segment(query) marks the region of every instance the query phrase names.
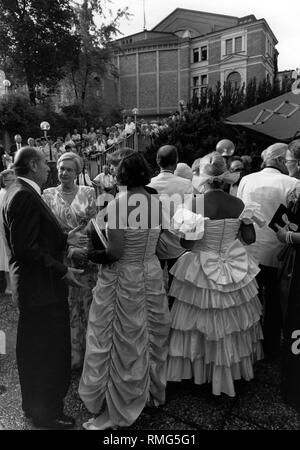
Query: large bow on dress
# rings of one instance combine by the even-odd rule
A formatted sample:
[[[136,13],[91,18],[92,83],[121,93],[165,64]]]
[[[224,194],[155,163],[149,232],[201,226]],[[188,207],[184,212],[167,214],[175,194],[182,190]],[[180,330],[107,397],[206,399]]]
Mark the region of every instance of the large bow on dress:
[[[239,240],[235,240],[225,253],[221,254],[215,253],[211,251],[200,251],[200,259],[202,266],[202,268],[206,276],[217,284],[224,285],[231,283],[237,283],[243,280],[248,271],[248,258],[246,250],[241,244]]]

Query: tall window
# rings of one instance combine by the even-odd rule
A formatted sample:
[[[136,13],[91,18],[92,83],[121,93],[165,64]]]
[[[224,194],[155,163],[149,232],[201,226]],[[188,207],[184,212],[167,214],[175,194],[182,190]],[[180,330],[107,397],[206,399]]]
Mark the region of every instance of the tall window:
[[[234,89],[239,89],[241,86],[241,75],[237,72],[231,72],[228,76],[227,78],[227,82],[230,83],[231,87]]]
[[[208,80],[208,76],[206,75],[201,75],[201,85],[207,85]]]
[[[227,39],[226,42],[226,55],[232,54],[233,50],[233,40],[231,39]]]
[[[199,49],[197,48],[198,49],[193,49],[193,61],[194,63],[199,62]]]
[[[195,76],[194,78],[193,76],[193,96],[199,97],[199,76]]]
[[[202,48],[201,46],[201,61],[206,61],[207,59],[207,46],[203,46]]]
[[[243,51],[242,50],[242,37],[236,37],[235,40],[235,53]]]

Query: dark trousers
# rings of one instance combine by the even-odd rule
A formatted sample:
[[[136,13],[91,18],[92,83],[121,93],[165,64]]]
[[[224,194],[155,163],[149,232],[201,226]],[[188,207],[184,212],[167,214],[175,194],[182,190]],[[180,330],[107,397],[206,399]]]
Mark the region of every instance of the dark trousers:
[[[260,265],[261,272],[257,276],[257,280],[259,288],[259,292],[258,295],[264,308],[263,323],[263,327],[264,341],[263,341],[265,356],[268,357],[273,357],[278,355],[281,341],[282,321],[282,314],[280,300],[280,293],[278,275],[278,269],[276,268]]]
[[[69,388],[71,373],[71,352],[69,310],[67,302],[59,303],[36,308],[20,309],[17,337],[16,355],[22,396],[22,408],[27,415],[38,419],[49,419],[57,417],[63,412],[63,400]]]
[[[165,267],[166,266],[167,266],[168,274],[168,288],[169,290],[172,283],[173,277],[173,276],[170,272],[171,269],[177,260],[177,258],[173,259],[161,259],[160,261],[161,267],[164,271]],[[172,307],[174,302],[174,297],[170,296],[168,296],[169,309],[171,310]]]
[[[0,271],[0,293],[4,293],[6,289],[7,285],[6,282],[5,273],[4,271]]]

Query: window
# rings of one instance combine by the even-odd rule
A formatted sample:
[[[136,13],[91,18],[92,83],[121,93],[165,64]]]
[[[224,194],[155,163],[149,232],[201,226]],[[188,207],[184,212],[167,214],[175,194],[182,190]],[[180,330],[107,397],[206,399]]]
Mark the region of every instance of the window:
[[[205,94],[207,90],[208,80],[208,75],[206,74],[204,75],[202,75],[193,77],[193,82],[192,93],[193,97],[195,97],[199,98]]]
[[[199,62],[199,49],[197,48],[198,49],[193,49],[193,61],[194,63]]]
[[[201,85],[207,85],[208,79],[207,75],[201,75]]]
[[[206,61],[207,59],[207,46],[203,46],[202,48],[201,46],[201,61]]]
[[[225,54],[228,55],[233,53],[233,40],[231,39],[227,39],[225,44],[226,46]]]
[[[235,53],[243,51],[242,50],[242,37],[239,37],[235,38]]]
[[[240,73],[236,72],[232,72],[228,75],[227,80],[227,82],[230,83],[231,87],[231,88],[235,89],[239,89],[241,86],[241,77]]]

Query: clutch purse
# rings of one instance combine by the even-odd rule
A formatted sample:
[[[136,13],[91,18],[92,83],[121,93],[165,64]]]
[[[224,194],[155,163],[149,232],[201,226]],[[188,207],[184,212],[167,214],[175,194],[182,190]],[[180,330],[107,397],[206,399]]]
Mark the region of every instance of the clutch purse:
[[[87,234],[90,239],[92,246],[94,250],[103,250],[107,249],[108,245],[108,242],[105,230],[100,229],[95,219],[92,219],[89,223],[86,230]]]
[[[271,221],[268,226],[274,231],[276,232],[278,231],[276,227],[275,228],[275,224],[277,224],[281,227],[285,227],[289,230],[295,232],[298,230],[298,225],[296,225],[296,221],[295,214],[291,211],[285,205],[281,204],[277,210]]]

